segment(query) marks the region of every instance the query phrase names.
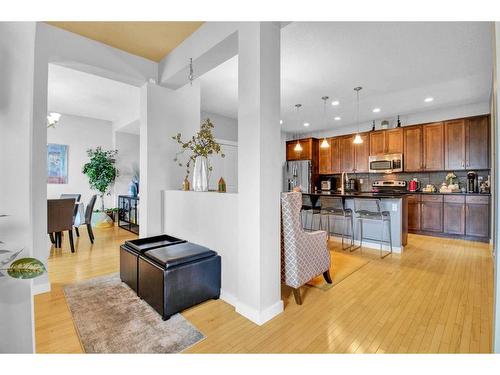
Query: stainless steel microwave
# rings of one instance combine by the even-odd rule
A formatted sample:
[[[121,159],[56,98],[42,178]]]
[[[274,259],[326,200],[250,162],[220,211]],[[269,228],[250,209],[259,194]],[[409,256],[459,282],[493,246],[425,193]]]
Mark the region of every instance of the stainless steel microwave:
[[[399,153],[396,154],[390,154],[370,156],[369,159],[369,173],[386,173],[403,172],[403,155]]]

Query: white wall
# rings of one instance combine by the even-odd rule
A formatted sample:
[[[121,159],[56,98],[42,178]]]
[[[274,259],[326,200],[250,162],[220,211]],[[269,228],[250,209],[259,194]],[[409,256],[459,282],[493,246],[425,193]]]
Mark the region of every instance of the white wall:
[[[480,103],[474,103],[465,105],[449,107],[430,111],[425,111],[409,114],[402,114],[400,118],[402,126],[406,126],[441,121],[457,118],[486,114],[490,113],[490,105],[487,101]],[[318,138],[335,136],[354,133],[358,131],[357,125],[353,124],[341,127],[332,123],[332,129],[319,131],[313,131],[299,134],[301,139],[309,136]],[[369,131],[372,127],[372,123],[364,123],[360,125],[360,131]],[[391,127],[395,126],[396,122],[396,118],[388,119]],[[287,139],[292,139],[296,138],[294,134],[288,133]],[[376,120],[376,130],[380,129],[380,120]]]
[[[210,112],[202,111],[201,114],[201,122],[202,122],[209,118],[214,125],[214,136],[218,139],[237,142],[238,140],[238,120]]]
[[[114,132],[114,148],[118,150],[116,161],[116,165],[120,173],[114,184],[114,191],[116,198],[116,206],[117,204],[117,195],[128,195],[128,186],[135,174],[139,175],[139,169],[140,137],[139,135],[121,132]]]
[[[82,194],[81,200],[87,205],[92,195],[100,193],[90,189],[88,177],[82,173],[83,165],[89,161],[87,150],[93,148],[100,146],[105,150],[113,150],[112,135],[112,122],[71,115],[62,114],[61,118],[56,127],[47,129],[47,143],[51,143],[68,145],[68,184],[47,184],[47,198],[52,199],[59,198],[61,194]],[[114,196],[112,195],[105,197],[105,208],[114,207]],[[96,203],[96,209],[100,208],[100,198]],[[110,193],[113,194],[113,188]]]
[[[32,180],[32,142],[33,122],[32,116],[35,31],[35,24],[30,22],[18,23],[0,22],[0,175],[2,179],[0,186],[0,213],[12,215],[7,218],[0,218],[0,240],[5,241],[5,249],[25,249],[22,256],[31,256],[34,248],[32,206],[33,197],[31,184]],[[0,353],[29,353],[34,351],[33,317],[33,304],[30,280],[18,280],[5,276],[0,278]]]

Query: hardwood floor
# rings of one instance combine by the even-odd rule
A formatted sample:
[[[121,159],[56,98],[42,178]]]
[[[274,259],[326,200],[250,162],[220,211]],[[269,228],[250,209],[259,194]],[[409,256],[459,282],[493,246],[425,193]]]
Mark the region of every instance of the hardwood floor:
[[[342,251],[338,242],[330,241],[330,248],[335,252],[332,270],[334,281],[344,278],[331,289],[309,286],[303,288],[303,306],[296,306],[290,289],[283,287],[284,312],[263,326],[257,326],[235,312],[233,307],[222,301],[209,301],[183,312],[184,316],[206,335],[207,339],[190,348],[187,352],[220,353],[293,353],[297,352],[318,353],[328,352],[345,353],[490,353],[492,336],[493,272],[489,244],[416,235],[410,235],[408,245],[403,256],[394,255],[380,260],[377,251],[365,249],[350,254]],[[86,232],[82,231],[76,245],[79,250],[71,255],[65,238],[62,251],[53,252],[49,260],[49,276],[52,283],[52,291],[35,297],[36,348],[38,353],[78,353],[82,351],[62,290],[64,284],[116,272],[119,268],[119,244],[135,235],[117,228],[95,230],[96,242],[91,246]],[[350,268],[356,272],[345,274]]]

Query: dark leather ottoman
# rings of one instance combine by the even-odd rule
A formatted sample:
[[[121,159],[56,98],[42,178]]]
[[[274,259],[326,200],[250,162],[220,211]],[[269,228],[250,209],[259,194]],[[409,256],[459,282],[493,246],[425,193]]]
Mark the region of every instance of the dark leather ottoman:
[[[166,235],[160,235],[147,238],[143,238],[129,241],[120,246],[120,279],[124,282],[137,293],[138,287],[138,263],[139,255],[149,250],[156,248],[168,246],[184,242],[184,240]]]
[[[165,321],[173,315],[185,309],[210,299],[218,299],[220,295],[221,281],[221,257],[214,251],[202,246],[191,243],[183,243],[147,251],[139,256],[139,272],[138,295],[158,312]]]

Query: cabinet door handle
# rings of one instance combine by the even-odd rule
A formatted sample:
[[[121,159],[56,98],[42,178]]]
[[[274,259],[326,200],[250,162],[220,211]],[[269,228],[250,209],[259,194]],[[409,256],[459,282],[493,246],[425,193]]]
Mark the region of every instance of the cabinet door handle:
[[[461,167],[464,167],[464,163],[465,165],[464,161],[461,161]]]

